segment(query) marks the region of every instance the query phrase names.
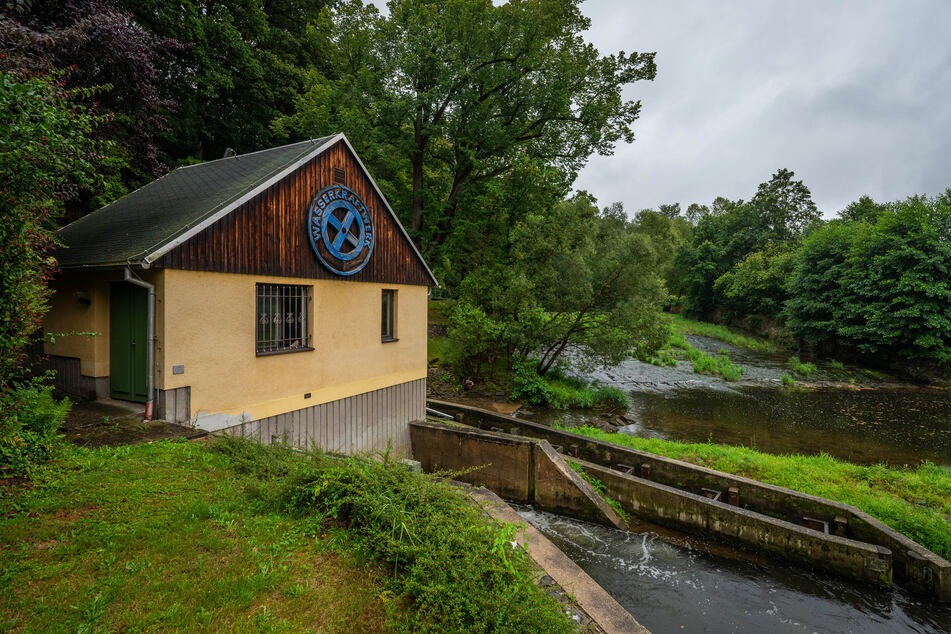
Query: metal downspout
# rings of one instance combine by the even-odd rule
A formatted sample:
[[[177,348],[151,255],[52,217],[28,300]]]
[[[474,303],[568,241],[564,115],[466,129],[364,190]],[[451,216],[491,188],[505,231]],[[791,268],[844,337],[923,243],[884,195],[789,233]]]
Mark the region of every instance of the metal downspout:
[[[147,399],[143,422],[148,422],[153,419],[154,411],[154,353],[155,337],[154,333],[155,325],[155,285],[134,277],[127,266],[124,270],[124,281],[144,288],[148,290],[147,311]]]

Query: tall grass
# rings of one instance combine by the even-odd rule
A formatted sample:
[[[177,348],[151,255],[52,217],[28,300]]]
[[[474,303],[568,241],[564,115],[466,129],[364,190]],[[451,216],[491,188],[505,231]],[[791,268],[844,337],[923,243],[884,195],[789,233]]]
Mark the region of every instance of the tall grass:
[[[738,347],[769,352],[775,351],[776,347],[772,342],[758,338],[741,335],[733,332],[725,326],[706,322],[692,320],[677,314],[670,315],[672,328],[675,333],[704,336],[717,339]]]
[[[691,362],[695,372],[703,374],[719,375],[728,381],[737,381],[742,377],[743,369],[735,364],[724,354],[719,354],[715,356],[710,355],[692,346],[682,334],[675,333],[671,335],[669,346],[675,347],[684,351]]]
[[[278,508],[309,516],[321,527],[345,527],[338,530],[349,548],[359,549],[366,557],[390,571],[389,591],[413,606],[401,627],[409,631],[456,632],[521,631],[540,632],[571,632],[571,623],[562,613],[559,605],[535,584],[530,563],[523,551],[513,548],[515,525],[499,526],[487,518],[460,490],[430,475],[411,472],[389,455],[375,461],[356,457],[335,460],[317,453],[302,455],[231,438],[220,440],[216,450],[227,453],[240,470],[263,473],[273,489],[254,492]]]
[[[926,462],[915,468],[895,468],[884,465],[864,466],[841,461],[824,454],[816,456],[767,454],[747,448],[701,443],[694,444],[606,433],[590,426],[568,430],[596,439],[702,465],[711,468],[856,506],[945,558],[951,558],[951,470]]]
[[[813,363],[810,362],[806,363],[802,363],[798,357],[794,356],[789,359],[787,363],[791,370],[795,373],[808,378],[812,376],[817,370],[817,366]]]

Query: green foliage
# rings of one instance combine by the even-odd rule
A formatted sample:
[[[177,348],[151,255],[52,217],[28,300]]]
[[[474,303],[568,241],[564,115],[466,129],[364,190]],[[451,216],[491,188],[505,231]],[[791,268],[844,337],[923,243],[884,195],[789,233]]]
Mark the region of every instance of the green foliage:
[[[74,101],[80,96],[93,94],[92,90],[71,92],[63,90],[56,77],[37,77],[22,79],[8,73],[0,73],[0,259],[4,263],[0,275],[0,398],[10,387],[10,382],[23,374],[24,350],[38,328],[49,295],[47,281],[56,262],[48,256],[56,223],[63,210],[63,203],[97,178],[89,157],[103,147],[88,138],[103,118],[90,115]]]
[[[768,315],[777,310],[785,296],[782,290],[782,274],[791,265],[779,256],[779,251],[754,258],[722,283],[720,289],[713,288],[717,281],[755,252],[797,244],[807,230],[819,221],[820,217],[807,187],[800,181],[791,180],[794,175],[790,170],[781,169],[768,181],[761,184],[752,199],[748,202],[717,198],[706,213],[700,214],[691,242],[681,245],[674,264],[684,271],[682,286],[687,311],[695,315],[707,314],[718,308],[740,310],[754,305]],[[779,260],[774,263],[768,261],[775,258]]]
[[[713,290],[716,295],[722,298],[721,306],[730,314],[739,315],[763,315],[775,317],[780,314],[788,297],[786,283],[794,264],[794,252],[785,246],[771,247],[751,253],[715,281]]]
[[[551,404],[555,397],[553,389],[549,386],[545,379],[539,376],[535,369],[535,365],[519,358],[513,362],[514,374],[512,384],[511,398],[519,402],[542,406]]]
[[[719,375],[728,381],[737,381],[743,376],[743,368],[734,364],[726,355],[722,354],[712,356],[692,346],[682,334],[676,333],[671,336],[668,346],[679,348],[685,352],[692,365],[695,372],[702,374]]]
[[[385,454],[380,461],[361,458],[331,459],[318,454],[295,458],[306,466],[288,466],[295,459],[285,451],[275,458],[261,457],[262,451],[240,447],[249,441],[222,439],[221,447],[244,471],[294,474],[291,497],[284,499],[290,510],[313,517],[317,524],[344,523],[349,544],[389,571],[388,588],[397,598],[410,602],[414,609],[400,626],[412,631],[520,631],[571,632],[571,622],[560,612],[559,606],[534,583],[530,561],[523,551],[512,546],[515,526],[498,526],[488,520],[463,491],[429,475],[411,472],[399,461]]]
[[[538,406],[548,406],[561,409],[576,408],[628,409],[630,405],[629,397],[624,391],[613,386],[593,386],[575,377],[568,375],[561,366],[557,366],[543,377],[537,374],[537,362],[517,358],[513,364],[514,371],[510,396],[514,400]]]
[[[0,399],[0,476],[31,476],[40,465],[53,457],[60,444],[57,432],[70,410],[71,405],[67,398],[58,403],[52,396],[52,388],[41,386],[35,382],[11,390]]]
[[[795,379],[789,375],[784,373],[780,376],[780,380],[783,386],[788,387],[793,387],[796,383]]]
[[[899,202],[876,206],[874,213],[851,214],[859,219],[834,221],[812,234],[803,244],[789,286],[792,296],[786,307],[787,324],[795,335],[811,343],[831,342],[866,354],[893,359],[928,359],[944,364],[951,362],[951,245],[947,238],[951,225],[951,195],[950,191],[936,197],[914,197]]]
[[[585,480],[596,491],[598,495],[603,498],[621,518],[627,521],[629,517],[619,501],[614,499],[607,494],[607,488],[603,482],[589,474],[581,465],[570,459],[568,461],[569,466]]]
[[[646,356],[664,345],[668,328],[659,311],[665,296],[646,237],[633,230],[623,216],[609,211],[601,213],[587,197],[581,195],[548,209],[538,210],[511,230],[509,257],[472,272],[460,287],[460,301],[450,323],[468,324],[466,331],[451,329],[450,336],[465,336],[467,356],[479,360],[480,356],[509,361],[515,356],[538,355],[538,373],[543,375],[552,369],[569,347],[573,350],[572,360],[583,368],[615,364],[630,356]]]
[[[787,361],[787,364],[794,373],[807,377],[811,377],[816,372],[817,368],[815,364],[810,362],[802,363],[798,357],[794,356]]]
[[[680,334],[698,335],[717,339],[735,346],[755,350],[770,352],[775,351],[775,345],[769,341],[738,334],[723,325],[706,322],[692,320],[677,314],[673,314],[669,316],[673,332]],[[679,340],[685,341],[681,336]]]
[[[844,364],[841,362],[837,360],[831,360],[830,359],[829,364],[833,369],[840,370],[844,369]]]
[[[947,519],[951,514],[951,470],[926,462],[914,469],[896,469],[884,465],[864,466],[841,461],[824,454],[817,456],[793,455],[771,455],[747,448],[707,443],[693,444],[616,434],[609,434],[590,427],[582,427],[569,430],[596,439],[688,462],[856,506],[943,557],[951,557],[951,533],[947,529]]]

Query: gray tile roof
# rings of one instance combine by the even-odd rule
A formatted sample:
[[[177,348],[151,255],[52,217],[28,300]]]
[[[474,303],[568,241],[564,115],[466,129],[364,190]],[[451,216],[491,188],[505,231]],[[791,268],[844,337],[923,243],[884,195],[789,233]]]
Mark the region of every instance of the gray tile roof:
[[[225,210],[305,157],[317,153],[339,136],[330,136],[180,168],[59,230],[57,236],[65,248],[58,248],[54,254],[62,268],[107,266],[141,263],[180,236]]]

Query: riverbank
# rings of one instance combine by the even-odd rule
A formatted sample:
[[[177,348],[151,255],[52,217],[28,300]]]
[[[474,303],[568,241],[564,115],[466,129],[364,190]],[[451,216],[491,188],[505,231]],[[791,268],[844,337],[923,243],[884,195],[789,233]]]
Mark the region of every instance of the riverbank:
[[[3,628],[23,631],[163,629],[194,631],[295,631],[464,630],[478,626],[537,631],[571,631],[572,625],[558,603],[537,586],[522,552],[502,549],[509,532],[492,523],[457,490],[430,477],[412,473],[396,463],[331,460],[237,440],[205,445],[178,440],[90,450],[68,447],[57,460],[38,469],[31,483],[4,488],[0,500],[0,563],[3,594],[0,617]]]
[[[837,460],[827,455],[812,456],[767,454],[747,448],[707,443],[685,443],[611,433],[585,426],[567,428],[573,433],[696,464],[855,506],[945,558],[951,557],[951,469],[926,463],[916,468],[898,469],[881,465],[863,466]]]

